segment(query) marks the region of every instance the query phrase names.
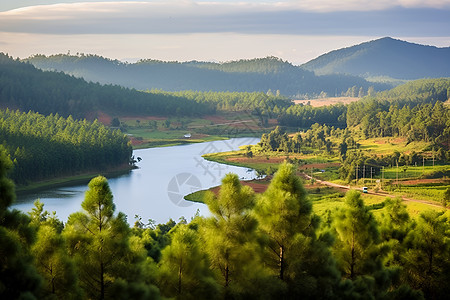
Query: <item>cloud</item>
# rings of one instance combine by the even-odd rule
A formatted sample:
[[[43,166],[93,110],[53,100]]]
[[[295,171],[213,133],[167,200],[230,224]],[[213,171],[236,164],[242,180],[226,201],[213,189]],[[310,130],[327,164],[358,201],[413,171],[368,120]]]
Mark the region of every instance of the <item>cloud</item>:
[[[156,3],[161,2],[168,3],[172,5],[177,5],[184,2],[199,3],[215,3],[240,4],[244,3],[277,6],[281,6],[299,9],[306,11],[324,12],[343,11],[358,11],[381,10],[399,7],[408,8],[434,8],[441,9],[450,7],[450,0],[343,0],[264,0],[260,1],[256,0],[140,0],[139,2],[144,2]],[[36,5],[42,5],[83,2],[87,3],[106,2],[112,3],[127,2],[138,2],[134,0],[47,0],[2,0],[0,3],[0,11]]]
[[[47,55],[70,52],[75,53],[95,54],[114,59],[135,58],[134,60],[144,58],[158,59],[168,61],[188,61],[192,60],[207,61],[226,61],[259,57],[276,56],[296,64],[304,63],[326,52],[339,48],[345,47],[374,39],[379,37],[357,36],[310,36],[288,35],[270,35],[261,34],[257,35],[226,33],[220,34],[210,33],[188,34],[172,34],[168,35],[154,34],[140,34],[118,35],[111,34],[79,35],[58,35],[15,33],[0,33],[0,40],[9,41],[8,45],[3,46],[1,51],[6,52],[15,57],[25,58],[35,54],[43,54]]]
[[[349,0],[345,1],[325,0],[302,0],[259,3],[254,1],[240,2],[229,1],[203,2],[173,0],[169,1],[137,2],[90,2],[34,6],[21,8],[0,13],[0,31],[7,32],[54,34],[171,34],[194,33],[218,33],[231,32],[247,34],[286,34],[377,35],[417,35],[448,36],[446,28],[450,28],[449,12],[450,0],[431,0],[427,1],[411,0]]]
[[[396,8],[426,8],[441,9],[450,7],[450,0],[343,0],[293,0],[288,2],[289,4],[306,11],[325,12],[352,11],[367,11],[384,10]]]

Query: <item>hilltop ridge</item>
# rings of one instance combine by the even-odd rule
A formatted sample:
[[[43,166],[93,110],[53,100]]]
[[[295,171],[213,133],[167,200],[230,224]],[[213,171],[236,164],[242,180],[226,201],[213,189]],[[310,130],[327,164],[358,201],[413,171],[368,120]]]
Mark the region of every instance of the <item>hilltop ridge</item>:
[[[440,48],[434,46],[422,45],[387,37],[386,37],[356,45],[332,51],[322,55],[300,66],[307,70],[315,72],[316,75],[335,74],[346,74],[364,77],[385,76],[398,79],[410,80],[424,78],[429,78],[450,77],[450,47]]]

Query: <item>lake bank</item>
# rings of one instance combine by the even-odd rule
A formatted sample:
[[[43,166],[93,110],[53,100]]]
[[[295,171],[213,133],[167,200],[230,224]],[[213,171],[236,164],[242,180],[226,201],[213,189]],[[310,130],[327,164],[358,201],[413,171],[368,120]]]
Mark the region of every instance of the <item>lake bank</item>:
[[[55,188],[67,186],[72,186],[84,184],[87,184],[91,179],[100,174],[106,177],[111,178],[123,175],[128,173],[136,167],[127,165],[116,168],[89,172],[81,174],[60,177],[41,181],[33,182],[27,185],[16,185],[16,193],[21,195],[28,194],[51,188]],[[141,150],[155,148],[159,148],[179,146],[204,143],[209,142],[230,140],[230,138],[219,136],[209,136],[203,139],[164,139],[142,143],[135,143],[133,146],[133,150]],[[238,136],[236,138],[243,138]]]
[[[255,144],[260,140],[255,138],[237,138],[228,140],[161,148],[151,148],[134,151],[133,155],[143,158],[137,164],[139,168],[132,170],[126,174],[113,178],[107,176],[116,207],[116,212],[120,211],[126,214],[130,224],[134,224],[134,218],[137,214],[144,220],[153,219],[158,223],[165,223],[170,219],[177,220],[182,216],[188,219],[196,214],[198,210],[201,215],[209,215],[207,207],[202,204],[194,204],[183,199],[184,196],[195,191],[205,189],[219,185],[224,175],[229,172],[238,174],[239,178],[250,180],[256,177],[256,173],[245,168],[241,168],[224,165],[207,161],[201,157],[203,154],[238,149],[242,145]],[[84,193],[88,186],[84,183],[79,185],[62,186],[24,195],[20,194],[13,208],[26,212],[30,211],[33,207],[33,202],[39,198],[44,204],[44,209],[48,211],[56,211],[58,218],[65,222],[70,214],[81,210],[81,203],[84,199]]]
[[[32,183],[26,186],[22,185],[16,185],[16,195],[24,195],[41,191],[46,189],[53,188],[57,188],[67,186],[86,184],[93,178],[100,174],[101,174],[107,177],[115,177],[123,175],[128,173],[136,167],[132,166],[124,166],[116,168],[100,171],[96,171],[70,176],[61,177]]]

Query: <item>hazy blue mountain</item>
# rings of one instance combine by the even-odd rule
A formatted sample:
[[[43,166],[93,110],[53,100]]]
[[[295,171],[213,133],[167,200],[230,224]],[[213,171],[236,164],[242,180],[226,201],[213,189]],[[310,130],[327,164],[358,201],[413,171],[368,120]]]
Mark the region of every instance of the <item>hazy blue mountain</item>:
[[[330,95],[338,95],[354,86],[366,90],[375,84],[370,83],[359,77],[346,75],[331,75],[317,76],[312,72],[291,64],[275,57],[271,57],[222,63],[200,62],[196,61],[186,62],[168,62],[156,60],[142,60],[135,63],[125,63],[94,55],[61,55],[50,56],[38,55],[26,59],[39,69],[60,71],[90,81],[105,84],[116,84],[121,86],[143,90],[159,89],[167,91],[195,90],[202,91],[263,92],[270,90],[275,94],[279,90],[281,94],[289,96],[309,94],[318,94],[323,91]],[[381,90],[389,87],[383,85],[375,85],[375,89]]]
[[[366,77],[377,76],[386,76],[398,79],[412,79],[429,78],[450,77],[450,47],[443,48],[439,48],[432,46],[420,45],[386,37],[350,47],[332,51],[306,63],[301,66],[307,70],[314,71],[316,75],[331,74],[347,74]]]

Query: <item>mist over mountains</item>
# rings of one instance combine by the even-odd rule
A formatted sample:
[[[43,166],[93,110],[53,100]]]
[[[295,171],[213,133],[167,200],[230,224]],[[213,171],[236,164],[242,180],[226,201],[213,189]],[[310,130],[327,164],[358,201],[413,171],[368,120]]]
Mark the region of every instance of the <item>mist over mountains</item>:
[[[167,91],[193,90],[200,91],[260,92],[266,92],[270,90],[275,94],[278,90],[283,95],[295,97],[301,95],[317,95],[323,92],[333,96],[342,94],[354,86],[367,90],[371,85],[377,90],[389,89],[389,86],[371,83],[357,76],[334,74],[317,76],[312,72],[275,57],[271,57],[222,63],[200,62],[196,61],[184,62],[168,62],[156,60],[142,60],[135,63],[125,63],[94,55],[77,54],[79,55],[56,55],[50,56],[36,55],[26,60],[38,68],[46,70],[62,71],[66,73],[86,80],[103,84],[114,84],[141,90],[161,89]]]
[[[386,37],[324,54],[300,66],[296,66],[276,57],[271,57],[242,60],[220,63],[193,61],[186,62],[151,60],[153,59],[141,60],[135,63],[127,63],[89,54],[81,54],[35,55],[24,60],[43,70],[59,71],[94,82],[119,85],[140,90],[158,89],[168,91],[192,90],[201,91],[264,92],[270,91],[292,97],[316,96],[323,92],[330,96],[341,96],[353,87],[367,91],[372,86],[376,90],[390,89],[392,85],[371,81],[375,77],[382,77],[405,80],[446,77],[450,77],[450,47],[444,48],[421,45]]]

